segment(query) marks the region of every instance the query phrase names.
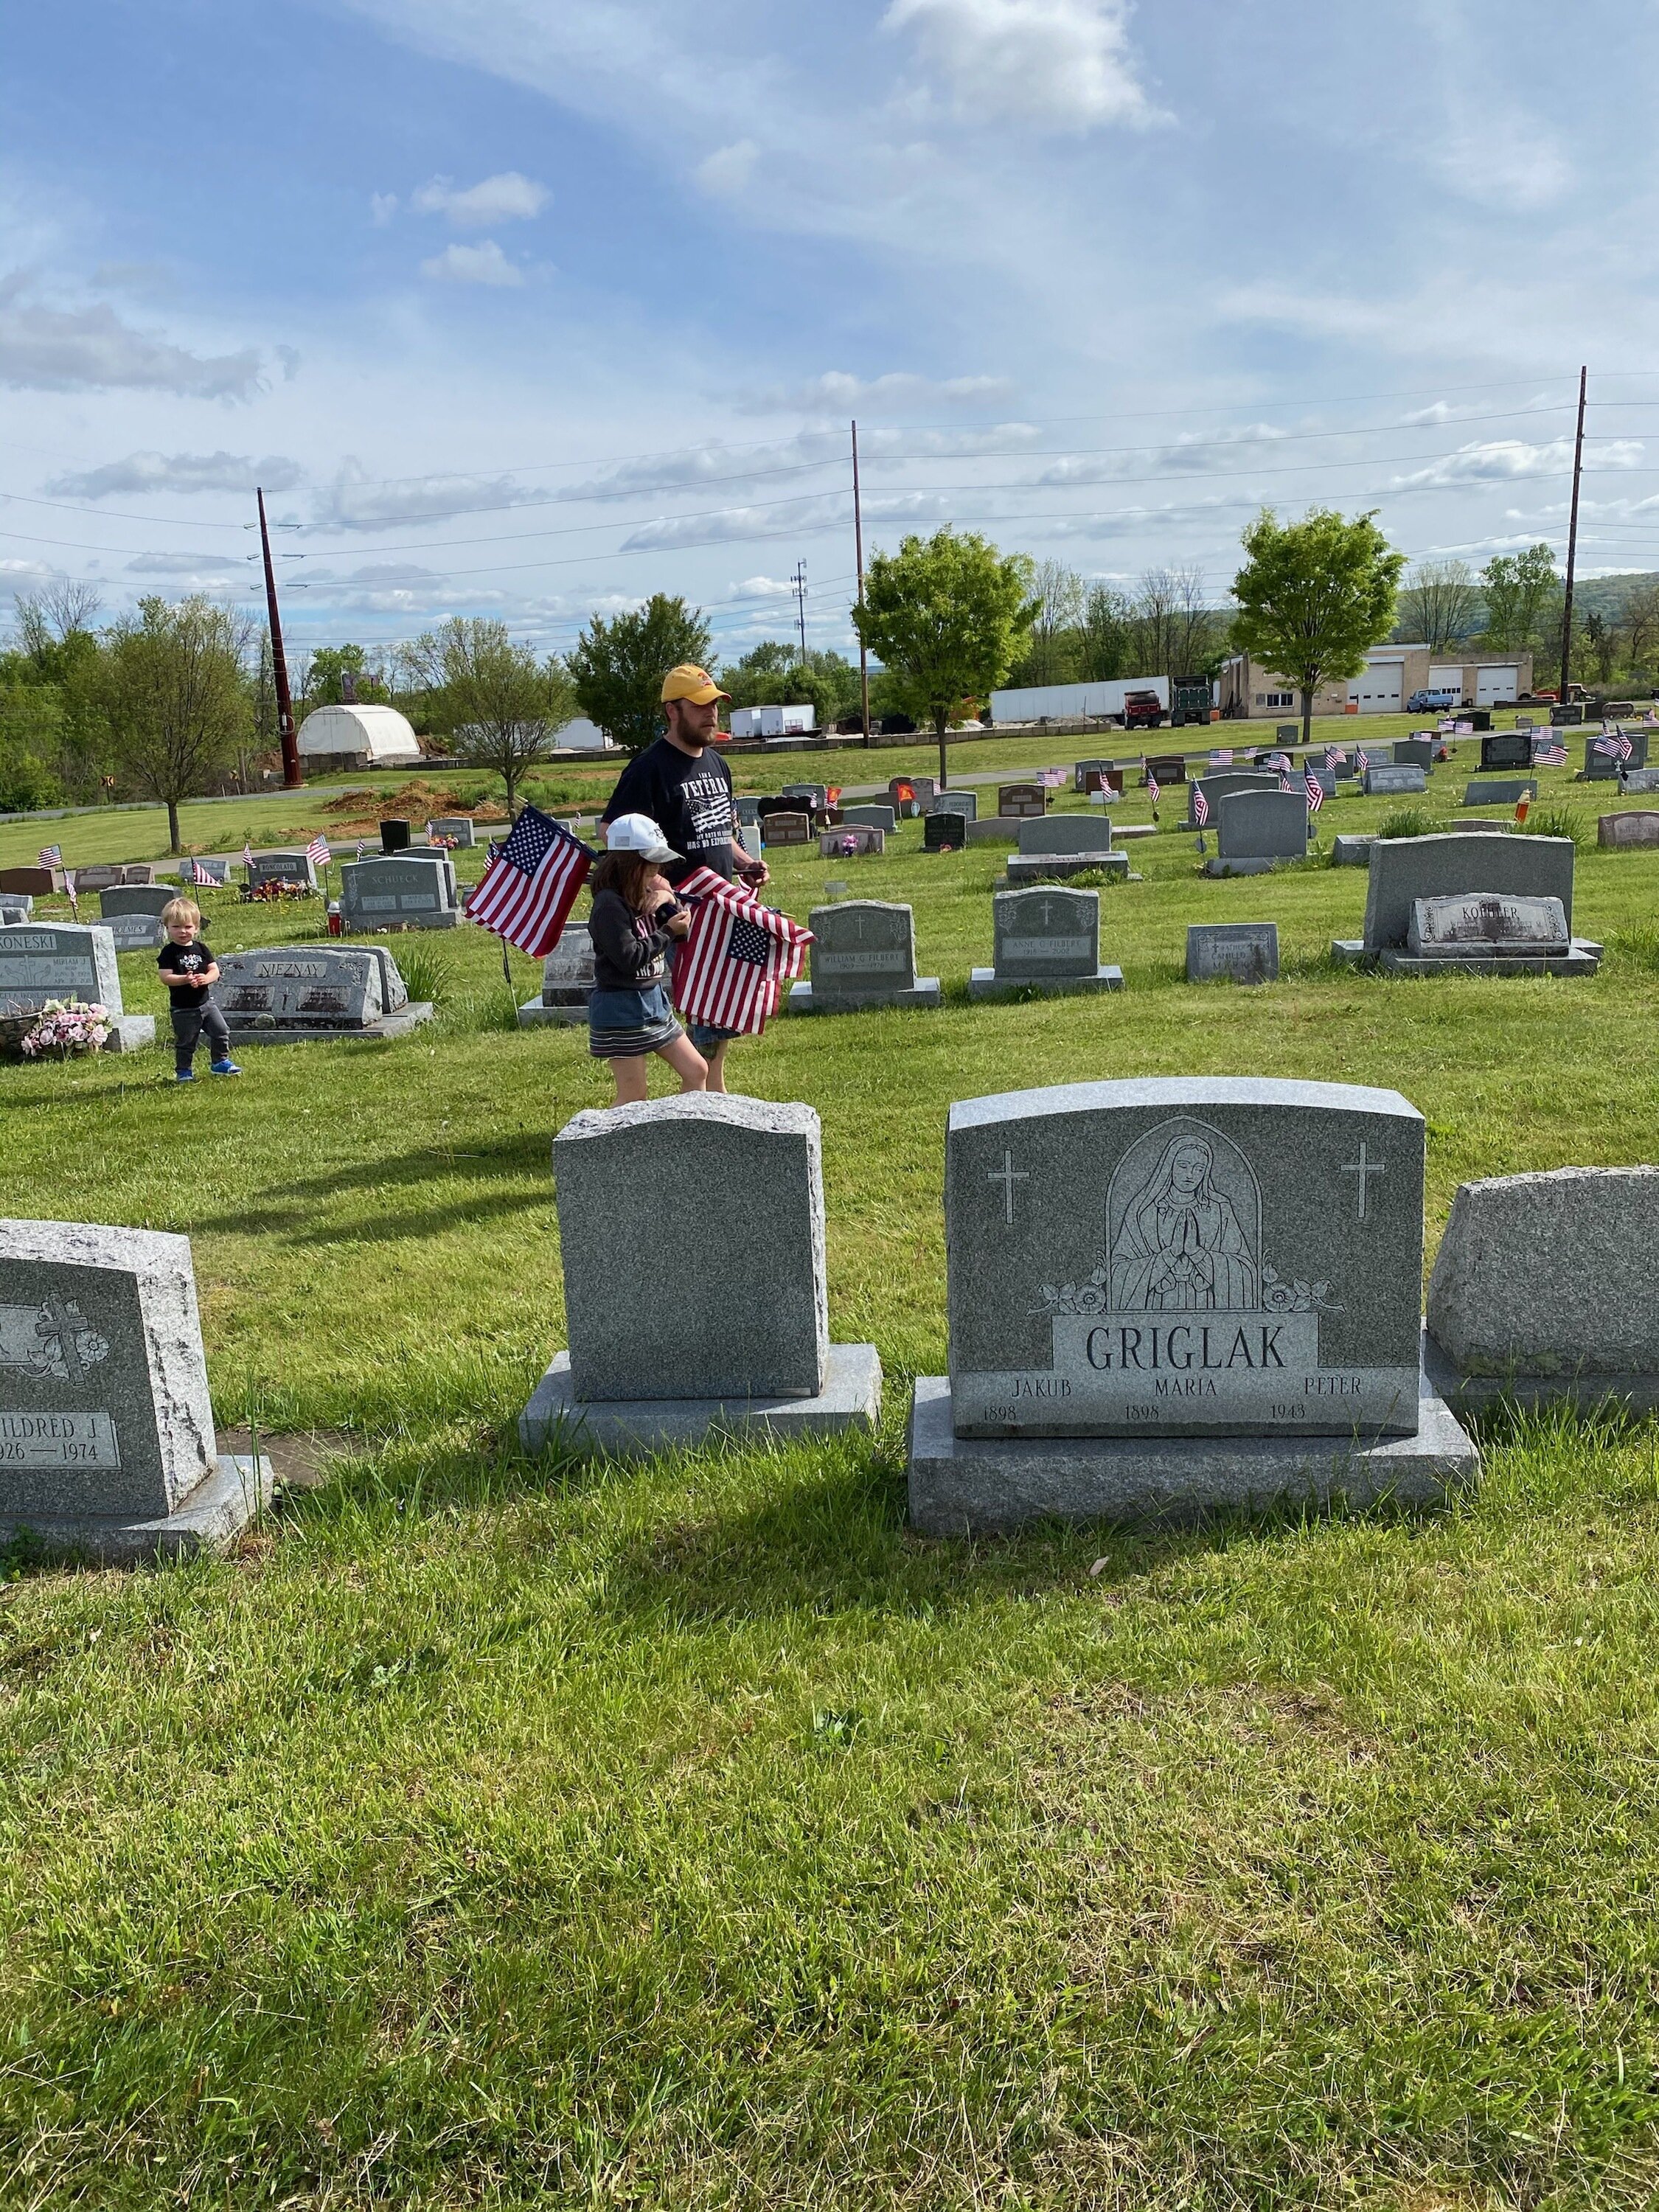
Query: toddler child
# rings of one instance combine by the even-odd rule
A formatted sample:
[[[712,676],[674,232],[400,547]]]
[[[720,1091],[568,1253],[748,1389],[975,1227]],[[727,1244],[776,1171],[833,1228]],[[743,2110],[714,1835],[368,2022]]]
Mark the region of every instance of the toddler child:
[[[230,1057],[230,1031],[222,1011],[212,1001],[211,988],[221,973],[210,947],[198,936],[202,917],[196,902],[181,896],[168,902],[161,916],[169,940],[159,953],[157,964],[170,993],[172,1025],[174,1036],[176,1081],[194,1081],[193,1059],[199,1037],[204,1030],[209,1036],[211,1073],[228,1077],[242,1072]]]

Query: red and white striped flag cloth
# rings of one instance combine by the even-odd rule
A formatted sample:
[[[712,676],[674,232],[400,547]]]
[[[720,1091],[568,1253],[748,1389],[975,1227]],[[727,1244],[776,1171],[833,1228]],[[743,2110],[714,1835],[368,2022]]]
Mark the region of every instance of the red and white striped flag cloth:
[[[72,872],[66,872],[64,878],[65,893],[71,906],[72,911],[78,912],[78,896],[76,874]]]
[[[1192,794],[1192,811],[1194,821],[1200,830],[1207,823],[1210,810],[1208,803],[1200,784],[1194,784]]]
[[[678,896],[691,906],[690,932],[677,948],[672,973],[676,1009],[685,1019],[757,1036],[776,1010],[781,985],[799,976],[812,933],[707,867],[698,867],[678,885]]]
[[[1560,767],[1566,765],[1567,753],[1565,744],[1552,742],[1539,748],[1534,754],[1534,765]]]
[[[1152,809],[1155,811],[1161,796],[1161,787],[1149,768],[1146,773],[1146,787]]]
[[[216,885],[218,880],[210,871],[198,859],[192,857],[189,863],[189,872],[185,880],[197,886]]]
[[[1356,748],[1356,766],[1362,778],[1369,770],[1370,764],[1368,757],[1363,748]]]
[[[253,856],[250,842],[245,842],[242,857],[244,865],[251,868],[253,860]]]
[[[54,843],[39,849],[38,858],[40,866],[47,870],[63,866],[63,858],[60,843]]]
[[[595,854],[550,816],[526,804],[503,843],[492,845],[484,873],[464,903],[469,918],[494,932],[518,951],[543,958],[558,942],[569,912],[592,868]]]
[[[1317,775],[1311,764],[1304,764],[1304,786],[1310,812],[1316,813],[1324,802],[1325,793]]]
[[[313,866],[326,868],[331,859],[331,849],[325,837],[319,833],[310,841],[306,849],[306,856],[313,862]]]

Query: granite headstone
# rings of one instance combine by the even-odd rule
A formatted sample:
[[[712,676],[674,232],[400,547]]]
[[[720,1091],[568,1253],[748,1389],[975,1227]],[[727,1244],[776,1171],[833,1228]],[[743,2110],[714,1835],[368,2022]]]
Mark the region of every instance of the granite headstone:
[[[125,1014],[114,940],[108,927],[31,919],[27,923],[0,927],[0,1012],[40,1011],[49,1000],[104,1006],[110,1032],[105,1050],[126,1051],[154,1044],[155,1030],[154,1016]]]
[[[810,980],[793,984],[787,1004],[791,1013],[836,1012],[884,1006],[937,1006],[941,1002],[939,979],[915,975],[913,912],[908,904],[867,900],[849,900],[811,910],[808,923],[814,935],[810,954]]]
[[[394,858],[369,859],[342,866],[341,913],[343,928],[349,934],[392,927],[443,928],[457,927],[461,915],[453,866],[447,854],[417,854],[404,851]]]
[[[969,980],[970,997],[981,1000],[1030,995],[1075,995],[1122,988],[1121,969],[1099,962],[1099,891],[1044,885],[1000,892],[993,898],[994,967],[972,969]]]
[[[1188,925],[1187,933],[1186,976],[1188,982],[1229,981],[1253,985],[1277,980],[1280,972],[1277,926],[1275,922]]]

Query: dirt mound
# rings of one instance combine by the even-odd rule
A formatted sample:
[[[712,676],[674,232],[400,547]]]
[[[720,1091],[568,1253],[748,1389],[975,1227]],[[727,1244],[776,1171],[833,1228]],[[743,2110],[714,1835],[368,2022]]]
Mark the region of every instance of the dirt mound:
[[[507,810],[498,800],[488,799],[470,806],[458,805],[450,794],[418,778],[385,795],[357,790],[347,791],[325,804],[324,811],[337,818],[331,826],[355,833],[374,830],[381,820],[400,818],[422,822],[433,817],[465,815],[481,823],[507,822]]]

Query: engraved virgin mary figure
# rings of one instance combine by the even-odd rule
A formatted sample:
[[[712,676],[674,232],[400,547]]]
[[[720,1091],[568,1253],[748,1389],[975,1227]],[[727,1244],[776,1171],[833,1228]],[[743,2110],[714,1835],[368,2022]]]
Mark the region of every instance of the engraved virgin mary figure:
[[[1111,1304],[1114,1310],[1251,1311],[1260,1305],[1257,1262],[1232,1201],[1213,1185],[1214,1151],[1204,1138],[1189,1131],[1170,1138],[1145,1188],[1129,1199],[1109,1255]]]

